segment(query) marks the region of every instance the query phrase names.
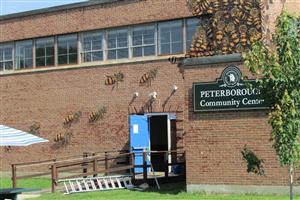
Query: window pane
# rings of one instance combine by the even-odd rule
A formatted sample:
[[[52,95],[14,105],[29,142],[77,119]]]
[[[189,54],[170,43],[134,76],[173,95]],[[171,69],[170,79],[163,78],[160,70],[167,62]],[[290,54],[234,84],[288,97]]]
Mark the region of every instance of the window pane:
[[[135,47],[137,48],[133,48],[133,57],[139,57],[143,56],[142,49],[142,47]]]
[[[3,53],[4,55],[4,50],[1,50],[0,48],[0,60],[1,62],[4,58]]]
[[[116,39],[117,35],[114,33],[109,33],[108,36],[108,48],[116,48]]]
[[[36,50],[36,57],[41,57],[45,56],[45,50],[46,49],[37,47]]]
[[[36,58],[36,66],[40,67],[41,66],[45,66],[45,58],[43,57],[39,58]]]
[[[182,44],[183,42],[182,23],[182,20],[177,20],[179,21],[164,22],[159,24],[159,44],[160,54],[171,54],[183,52]]]
[[[183,45],[180,41],[179,43],[172,43],[172,49],[171,53],[175,54],[180,53],[184,52],[183,51]]]
[[[53,66],[54,64],[54,39],[52,36],[51,38],[47,38],[37,39],[36,42],[36,66],[40,67],[45,66]],[[58,51],[61,53],[66,52],[67,44],[67,42],[61,42],[60,44],[61,46]]]
[[[58,37],[58,63],[61,64],[72,64],[77,63],[77,35],[64,35],[66,36],[62,36]]]
[[[133,37],[133,45],[142,45],[142,35],[136,35],[134,36]]]
[[[48,46],[46,49],[46,55],[49,56],[54,56],[54,46]]]
[[[28,41],[24,41],[16,42],[16,68],[31,68],[32,66],[32,40],[26,40]]]
[[[172,42],[177,41],[182,41],[183,35],[182,30],[173,30],[171,33],[171,40]]]
[[[12,70],[13,68],[13,61],[7,61],[9,62],[5,62],[5,70]]]
[[[4,69],[4,63],[0,62],[0,71],[3,71]]]
[[[92,46],[92,50],[101,50],[102,48],[102,40],[98,41],[100,40],[96,41],[93,41]]]
[[[200,21],[200,19],[196,18],[190,18],[192,19],[188,19],[187,22],[187,45],[188,49],[190,48],[193,35],[195,34],[197,27]]]
[[[168,44],[161,44],[160,47],[160,53],[163,54],[170,54],[171,53],[170,49],[170,45]]]
[[[77,44],[71,43],[69,45],[69,53],[77,53]]]
[[[103,59],[103,52],[101,51],[99,52],[93,52],[92,55],[92,61],[102,61]]]
[[[116,50],[109,50],[108,53],[108,59],[116,59]]]
[[[118,55],[117,54],[118,59],[124,58],[128,58],[128,49],[121,49],[117,51]]]
[[[155,42],[154,35],[154,31],[153,33],[144,35],[144,44],[154,44]]]
[[[32,59],[25,59],[25,68],[31,68],[32,66]]]
[[[67,55],[62,55],[64,56],[58,56],[58,63],[61,64],[67,64],[68,63],[68,59]]]
[[[144,56],[148,56],[155,55],[155,46],[146,46],[148,47],[144,47]]]
[[[117,42],[117,47],[127,47],[128,43],[127,33],[126,32],[126,37],[123,36],[125,35],[120,35],[122,36],[118,37]]]
[[[47,57],[46,60],[46,66],[54,66],[54,56],[49,56],[51,57]]]
[[[133,31],[133,45],[142,45],[143,31],[144,30],[136,30],[138,31]]]
[[[76,64],[77,62],[77,54],[72,54],[70,55],[69,56],[69,63],[67,64]]]
[[[68,47],[67,42],[61,42],[60,44],[59,42],[58,49],[58,53],[59,55],[66,54],[68,53],[68,49],[67,51]]]
[[[5,48],[4,51],[4,60],[12,60],[12,48]]]
[[[84,62],[88,62],[92,61],[91,58],[91,53],[88,52],[84,54]]]
[[[84,42],[83,46],[83,50],[86,51],[91,51],[92,46],[91,48],[91,42]]]

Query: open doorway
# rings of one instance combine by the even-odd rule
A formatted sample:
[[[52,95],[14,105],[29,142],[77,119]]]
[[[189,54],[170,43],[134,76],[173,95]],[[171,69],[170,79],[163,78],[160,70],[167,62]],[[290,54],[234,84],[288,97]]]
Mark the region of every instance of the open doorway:
[[[149,116],[149,120],[150,140],[150,147],[151,151],[166,151],[170,150],[170,148],[169,141],[170,143],[169,134],[168,135],[169,131],[168,115],[151,115],[153,116]],[[164,154],[159,153],[159,154],[152,153],[151,156],[151,162],[155,171],[164,171]]]

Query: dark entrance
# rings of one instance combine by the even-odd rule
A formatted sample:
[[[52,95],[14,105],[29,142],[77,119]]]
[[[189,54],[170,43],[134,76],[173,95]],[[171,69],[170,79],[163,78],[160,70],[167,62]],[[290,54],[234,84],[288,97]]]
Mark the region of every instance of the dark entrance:
[[[168,116],[166,115],[160,115],[158,116],[150,116],[149,122],[150,128],[150,141],[151,151],[168,151]],[[164,154],[160,153],[158,154],[152,153],[151,156],[151,162],[155,171],[164,171]]]

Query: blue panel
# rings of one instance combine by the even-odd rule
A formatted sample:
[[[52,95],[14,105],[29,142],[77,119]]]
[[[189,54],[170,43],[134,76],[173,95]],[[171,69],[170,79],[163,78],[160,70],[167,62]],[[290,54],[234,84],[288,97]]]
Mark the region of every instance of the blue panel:
[[[150,143],[150,138],[148,122],[148,118],[147,116],[135,115],[131,115],[130,118],[130,147],[132,152],[136,153],[135,160],[135,165],[142,165],[143,163],[143,157],[142,152],[145,151],[149,151]],[[135,168],[135,173],[142,173],[144,169],[140,168]],[[149,163],[149,161],[146,162]]]

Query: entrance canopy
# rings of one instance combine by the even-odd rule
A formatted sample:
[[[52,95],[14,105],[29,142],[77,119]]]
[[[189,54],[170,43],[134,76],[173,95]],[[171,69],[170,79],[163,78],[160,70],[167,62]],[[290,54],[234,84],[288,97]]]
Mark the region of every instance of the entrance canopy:
[[[48,140],[41,138],[23,131],[12,128],[2,125],[0,125],[0,146],[27,146],[32,144],[44,142],[48,142]]]

